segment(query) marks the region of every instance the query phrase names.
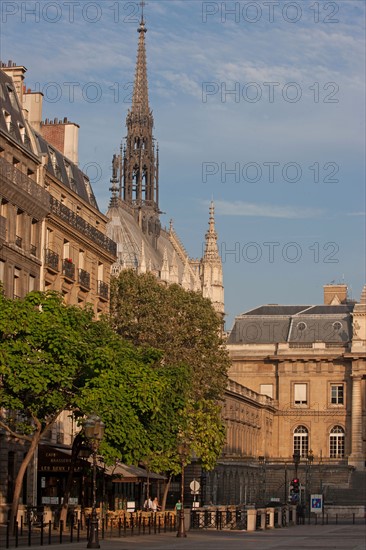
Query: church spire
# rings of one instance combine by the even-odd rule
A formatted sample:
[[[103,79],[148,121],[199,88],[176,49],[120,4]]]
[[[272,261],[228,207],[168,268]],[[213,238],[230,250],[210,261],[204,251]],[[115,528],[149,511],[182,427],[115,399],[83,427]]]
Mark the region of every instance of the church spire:
[[[217,245],[217,233],[215,228],[214,205],[213,201],[211,201],[209,215],[209,227],[205,237],[205,250],[203,258],[201,262],[202,268],[202,286],[203,296],[209,298],[212,302],[215,309],[223,318],[224,314],[224,292],[223,281],[222,264]]]
[[[149,104],[145,36],[147,31],[144,18],[143,9],[145,2],[141,2],[142,14],[138,30],[139,34],[132,105],[128,112],[126,120],[127,132],[126,142],[123,151],[123,159],[121,163],[122,180],[120,198],[134,211],[134,216],[142,231],[155,249],[157,249],[157,241],[161,230],[159,203],[159,167],[158,150],[153,135],[154,120]]]
[[[142,14],[140,24],[138,30],[139,36],[137,57],[134,86],[132,104],[132,112],[139,113],[150,114],[148,92],[148,84],[147,71],[146,56],[145,35],[147,31],[144,20],[143,9],[144,2],[141,2],[142,6]]]
[[[221,265],[221,260],[218,252],[217,241],[217,233],[215,229],[214,205],[213,201],[211,201],[209,213],[209,228],[205,236],[205,247],[204,260],[215,261],[219,261]]]

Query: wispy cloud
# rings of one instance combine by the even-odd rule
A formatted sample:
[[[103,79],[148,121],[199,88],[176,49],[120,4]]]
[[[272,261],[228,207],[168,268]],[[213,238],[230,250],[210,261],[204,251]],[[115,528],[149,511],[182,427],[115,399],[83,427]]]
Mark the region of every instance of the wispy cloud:
[[[324,214],[324,210],[315,208],[300,208],[289,205],[277,206],[279,205],[268,204],[250,203],[242,201],[228,201],[219,200],[215,201],[216,212],[220,215],[249,217],[253,216],[258,217],[274,218],[293,219],[319,218]]]

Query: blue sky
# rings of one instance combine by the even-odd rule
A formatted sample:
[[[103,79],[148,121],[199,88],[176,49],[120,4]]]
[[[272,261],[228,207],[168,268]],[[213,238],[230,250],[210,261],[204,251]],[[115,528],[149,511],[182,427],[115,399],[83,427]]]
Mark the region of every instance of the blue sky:
[[[361,0],[330,2],[261,2],[217,2],[150,0],[145,8],[150,100],[155,119],[155,135],[160,147],[160,207],[166,214],[161,219],[166,226],[171,218],[190,256],[201,257],[210,199],[215,199],[217,228],[224,269],[225,298],[228,330],[235,315],[263,303],[322,303],[322,284],[344,281],[350,286],[353,298],[359,298],[365,279],[365,3]],[[126,133],[125,118],[130,102],[138,37],[139,3],[124,1],[2,1],[0,56],[3,61],[10,59],[27,67],[26,87],[44,91],[44,118],[66,117],[80,125],[80,165],[90,176],[101,211],[106,211],[109,199],[110,163]]]

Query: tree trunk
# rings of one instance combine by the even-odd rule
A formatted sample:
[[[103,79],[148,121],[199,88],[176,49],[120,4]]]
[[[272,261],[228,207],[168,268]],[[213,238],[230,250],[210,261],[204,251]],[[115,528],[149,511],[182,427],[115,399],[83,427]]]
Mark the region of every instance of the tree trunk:
[[[24,458],[19,469],[19,471],[16,477],[11,510],[10,519],[10,523],[11,529],[13,529],[15,518],[16,520],[19,505],[20,493],[21,495],[23,481],[25,473],[30,462],[33,457],[38,445],[41,438],[41,426],[38,427],[34,433],[30,443],[30,446],[25,457]],[[33,474],[37,476],[37,471]]]
[[[171,482],[172,476],[172,474],[170,474],[168,480],[165,485],[164,490],[161,507],[162,512],[163,511],[165,511],[166,505],[167,497]]]
[[[71,462],[66,484],[62,503],[60,513],[60,522],[63,521],[63,525],[66,526],[69,499],[72,486],[74,472],[76,464],[78,454],[81,447],[82,442],[82,438],[79,432],[76,436],[73,443],[72,449]]]

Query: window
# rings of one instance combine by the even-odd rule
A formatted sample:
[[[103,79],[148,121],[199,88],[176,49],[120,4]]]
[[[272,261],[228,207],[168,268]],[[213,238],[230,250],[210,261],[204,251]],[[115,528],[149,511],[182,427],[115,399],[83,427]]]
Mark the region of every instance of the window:
[[[293,444],[293,448],[294,454],[299,453],[301,458],[305,458],[308,456],[309,440],[308,431],[306,427],[302,425],[299,426],[294,429]]]
[[[269,397],[273,398],[273,384],[261,384],[260,387],[260,394],[265,395]]]
[[[334,405],[343,405],[344,403],[344,388],[343,384],[331,384],[331,404]]]
[[[29,275],[28,290],[28,292],[31,292],[35,290],[35,282],[36,280],[34,276],[33,275]]]
[[[330,458],[344,458],[345,454],[344,444],[345,440],[345,434],[344,429],[340,426],[334,426],[330,432]]]
[[[4,282],[5,270],[5,261],[1,260],[0,261],[0,281]]]
[[[305,383],[295,383],[294,386],[294,404],[297,405],[307,405],[308,401],[307,400],[307,384]]]
[[[21,287],[20,282],[21,284],[20,276],[21,274],[20,269],[16,268],[14,268],[14,284],[13,295],[14,299],[19,298],[20,298],[21,294]]]

